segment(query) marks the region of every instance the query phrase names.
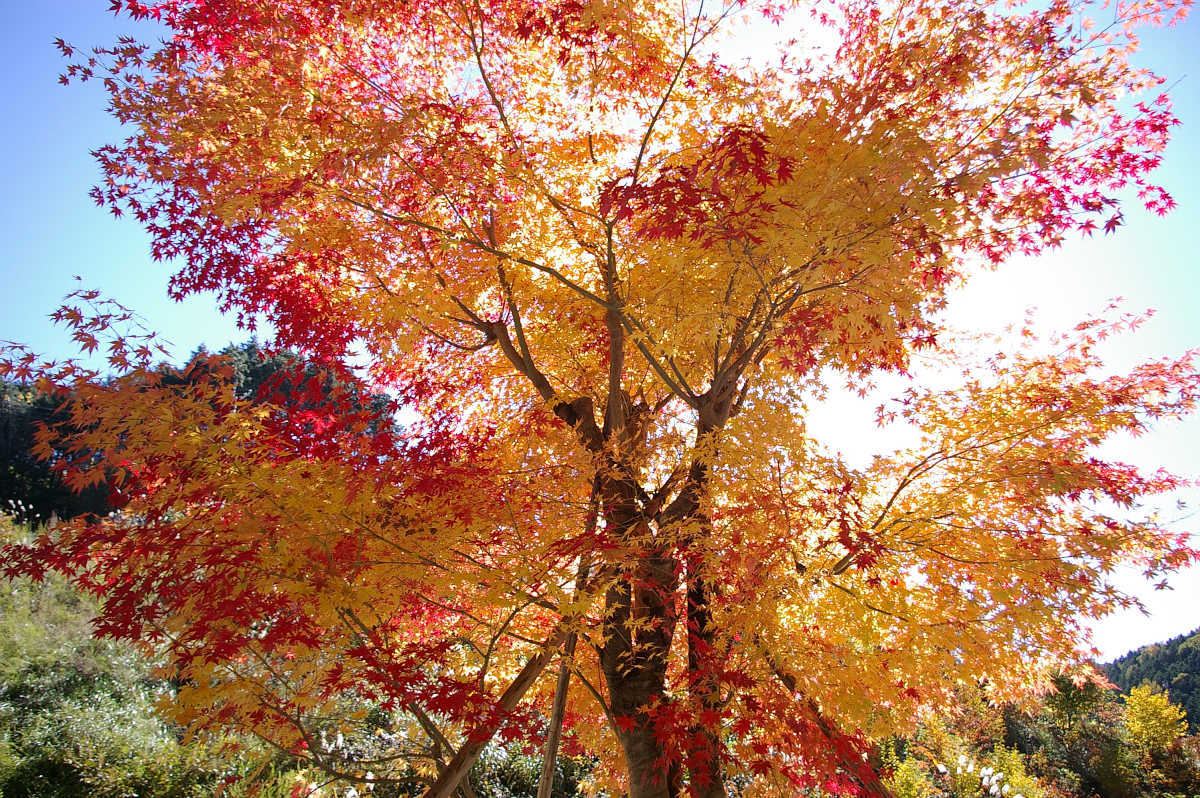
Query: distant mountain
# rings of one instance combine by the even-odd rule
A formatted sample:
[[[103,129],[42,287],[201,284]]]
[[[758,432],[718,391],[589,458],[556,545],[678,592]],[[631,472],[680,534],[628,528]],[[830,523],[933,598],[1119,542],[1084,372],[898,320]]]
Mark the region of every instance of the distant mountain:
[[[1182,706],[1187,714],[1189,733],[1200,733],[1200,628],[1190,633],[1179,636],[1163,643],[1151,644],[1135,650],[1101,667],[1109,679],[1124,691],[1146,682],[1154,683],[1167,690],[1171,701]]]

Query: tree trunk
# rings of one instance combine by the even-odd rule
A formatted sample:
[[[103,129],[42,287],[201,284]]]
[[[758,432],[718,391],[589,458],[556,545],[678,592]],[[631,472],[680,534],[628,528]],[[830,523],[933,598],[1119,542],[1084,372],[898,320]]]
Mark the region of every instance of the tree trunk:
[[[677,769],[669,766],[675,754],[655,732],[653,717],[645,710],[666,703],[665,682],[668,652],[676,621],[672,598],[678,581],[676,560],[659,554],[649,554],[636,561],[630,579],[623,580],[609,589],[606,600],[605,639],[600,651],[601,663],[610,696],[611,710],[618,726],[617,735],[624,751],[629,777],[629,798],[673,798],[678,794]]]
[[[625,756],[629,781],[629,798],[676,798],[681,792],[684,765],[691,765],[689,788],[700,798],[725,798],[720,757],[719,724],[698,730],[699,748],[681,752],[679,740],[670,740],[655,724],[654,710],[667,705],[666,676],[669,652],[677,621],[675,595],[683,577],[677,553],[690,545],[667,534],[661,544],[655,544],[647,524],[656,523],[660,535],[698,521],[700,537],[711,537],[711,523],[700,507],[707,488],[709,465],[700,457],[689,465],[685,484],[667,508],[644,505],[633,475],[601,477],[597,484],[607,527],[626,547],[628,576],[607,590],[600,663],[608,689],[617,736]],[[720,672],[727,654],[716,651],[708,604],[708,587],[699,575],[699,559],[689,565],[687,612],[689,652],[688,685],[699,693],[701,705],[720,712]],[[731,405],[722,391],[710,392],[725,397],[719,401],[706,399],[700,410],[698,442],[711,436],[727,419]],[[605,434],[617,428],[606,419]]]
[[[537,798],[550,798],[556,767],[556,763],[571,671],[570,664],[577,644],[578,634],[573,630],[568,636],[563,646],[562,659],[553,702],[548,732],[543,755],[543,762],[538,791]],[[588,555],[580,558],[577,574],[573,600],[577,600],[581,594],[588,578],[590,567]],[[594,489],[589,507],[588,532],[594,531],[596,523],[596,493]]]
[[[687,620],[689,672],[691,693],[700,709],[719,715],[722,708],[720,693],[720,673],[725,663],[727,651],[718,647],[709,604],[714,592],[703,577],[701,558],[693,556],[688,559]],[[688,767],[692,794],[697,798],[725,798],[726,794],[721,767],[721,746],[719,736],[719,723],[706,725],[701,717],[692,728],[695,748],[688,752]]]
[[[573,656],[578,634],[572,632],[563,647],[563,659],[557,681],[547,736],[544,749],[542,767],[537,794],[537,798],[550,798],[552,791],[564,713],[570,676],[570,668],[569,659]]]

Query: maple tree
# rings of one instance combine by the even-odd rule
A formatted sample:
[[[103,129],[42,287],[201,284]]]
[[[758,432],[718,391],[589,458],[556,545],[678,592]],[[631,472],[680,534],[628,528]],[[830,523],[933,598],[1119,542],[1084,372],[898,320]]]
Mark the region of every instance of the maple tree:
[[[1183,536],[1124,510],[1181,482],[1098,457],[1097,443],[1192,409],[1200,386],[1191,355],[1104,377],[1095,345],[1132,320],[1085,321],[1048,355],[1029,350],[962,366],[938,321],[947,289],[975,270],[1121,224],[1117,193],[1134,188],[1149,209],[1166,213],[1173,200],[1149,180],[1174,120],[1166,97],[1136,101],[1162,81],[1130,65],[1137,25],[1169,21],[1186,10],[1178,0],[1125,1],[1102,11],[1061,1],[1035,6],[955,0],[803,3],[528,0],[116,0],[114,10],[161,21],[171,37],[155,48],[127,40],[74,62],[63,79],[102,79],[131,138],[97,152],[105,175],[95,200],[144,224],[156,258],[177,260],[174,294],[216,291],[223,310],[271,319],[279,341],[328,366],[349,397],[291,410],[239,401],[220,359],[202,359],[167,381],[128,312],[85,291],[58,313],[85,349],[108,346],[112,378],[11,348],[1,371],[71,395],[70,434],[42,433],[42,453],[76,459],[76,485],[107,481],[125,509],[109,519],[75,522],[8,556],[10,573],[63,569],[106,598],[98,631],[166,650],[179,691],[171,703],[181,723],[244,728],[352,784],[425,779],[432,797],[450,794],[489,738],[539,741],[551,715],[568,751],[596,754],[595,785],[632,796],[759,794],[818,784],[835,791],[886,792],[871,766],[872,743],[952,704],[956,683],[984,683],[999,699],[1047,684],[1048,674],[1080,659],[1081,620],[1128,601],[1107,578],[1123,562],[1162,574],[1194,557]],[[920,443],[855,468],[823,449],[804,412],[831,379],[864,384],[881,371],[906,373],[916,351],[964,369],[959,388],[914,387],[879,420],[921,429]],[[402,430],[378,428],[348,400],[383,386],[417,418]],[[771,58],[739,54],[741,22],[789,38]]]

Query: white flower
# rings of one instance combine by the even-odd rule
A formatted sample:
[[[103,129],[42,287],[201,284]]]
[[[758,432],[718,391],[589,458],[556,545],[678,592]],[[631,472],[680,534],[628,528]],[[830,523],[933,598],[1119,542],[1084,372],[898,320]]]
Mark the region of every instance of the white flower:
[[[940,774],[944,775],[948,773],[946,766],[941,763],[937,763],[936,768]]]
[[[1010,791],[1010,786],[1006,784],[1002,787],[1001,791],[1003,795],[1007,796]]]
[[[1001,771],[994,773],[994,781],[998,782],[1002,780],[1005,774]]]
[[[968,763],[967,768],[967,773],[973,773],[975,768],[975,763],[973,760]]]
[[[960,754],[957,761],[958,765],[962,766],[966,764],[967,758],[965,754]]]

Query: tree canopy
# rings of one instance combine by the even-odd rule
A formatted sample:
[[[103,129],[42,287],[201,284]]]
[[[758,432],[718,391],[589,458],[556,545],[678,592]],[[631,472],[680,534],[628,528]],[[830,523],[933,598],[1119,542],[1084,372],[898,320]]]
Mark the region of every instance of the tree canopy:
[[[1193,559],[1185,538],[1131,508],[1181,481],[1099,457],[1099,443],[1193,409],[1200,383],[1191,354],[1105,374],[1095,347],[1136,319],[1088,319],[1043,350],[982,353],[954,346],[938,317],[948,288],[976,271],[1121,222],[1118,194],[1133,188],[1150,211],[1167,212],[1172,198],[1149,179],[1174,121],[1159,78],[1131,65],[1137,28],[1184,12],[1175,0],[1124,3],[1102,10],[1065,2],[1031,5],[959,1],[786,3],[358,0],[123,0],[118,9],[163,21],[172,36],[155,48],[128,40],[75,59],[64,78],[103,80],[130,138],[97,153],[105,175],[95,199],[146,225],[156,258],[179,260],[173,293],[215,290],[225,310],[270,318],[280,341],[334,370],[344,390],[332,400],[278,411],[242,401],[220,359],[198,359],[178,382],[153,371],[151,344],[119,306],[83,291],[58,312],[85,349],[107,348],[112,378],[11,348],[0,372],[69,394],[72,428],[40,438],[42,453],[76,453],[75,485],[109,479],[125,502],[119,517],[67,525],[9,554],[9,572],[66,571],[106,598],[99,630],[166,650],[177,679],[176,718],[195,727],[244,728],[354,784],[426,779],[430,796],[448,795],[492,736],[536,742],[561,721],[565,750],[597,755],[596,786],[637,797],[785,792],[787,784],[879,793],[871,745],[953,702],[956,684],[985,682],[998,699],[1045,685],[1051,671],[1080,660],[1081,621],[1128,601],[1108,580],[1116,565],[1133,562],[1158,575]],[[805,413],[829,383],[909,370],[917,352],[961,372],[951,385],[918,381],[878,419],[919,429],[919,443],[855,468],[823,448]],[[405,429],[378,425],[349,398],[382,387],[417,416]],[[771,58],[739,56],[735,32],[744,20],[790,37]],[[563,692],[543,673],[561,650]]]

